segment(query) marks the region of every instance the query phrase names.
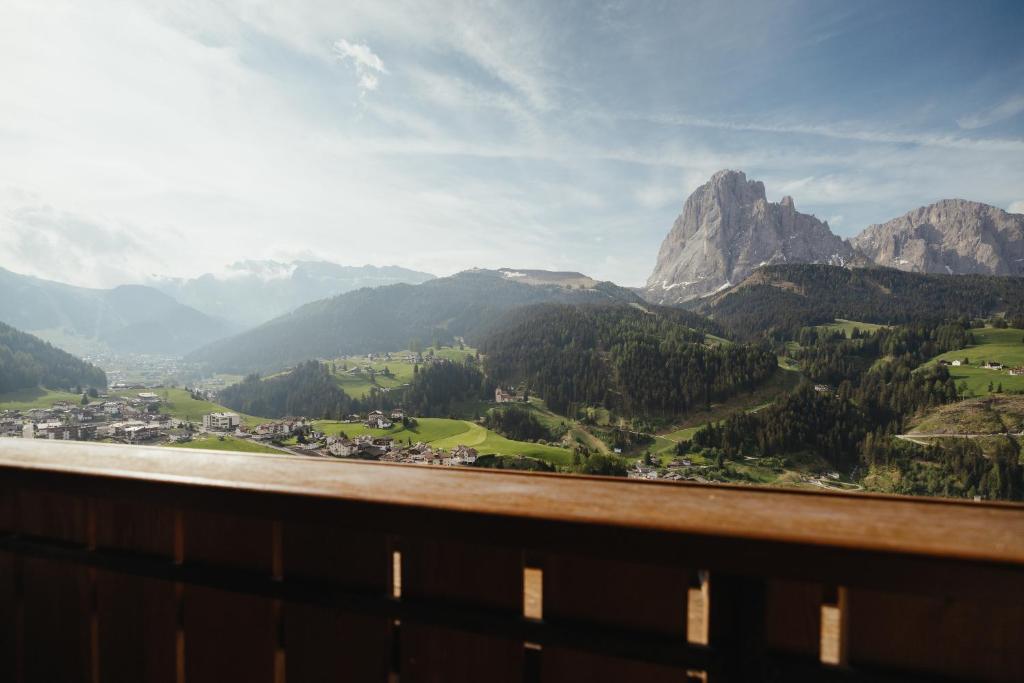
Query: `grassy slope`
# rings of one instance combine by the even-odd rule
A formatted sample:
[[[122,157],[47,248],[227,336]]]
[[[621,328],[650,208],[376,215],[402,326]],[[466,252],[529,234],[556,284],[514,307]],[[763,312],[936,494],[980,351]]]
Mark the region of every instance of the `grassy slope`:
[[[237,452],[282,454],[282,452],[266,445],[248,440],[235,438],[230,436],[221,437],[210,435],[198,437],[189,442],[169,445],[177,448],[204,449]]]
[[[153,390],[161,399],[160,411],[178,419],[182,419],[198,423],[202,421],[203,415],[212,412],[237,412],[223,406],[207,401],[193,399],[187,391],[180,389],[163,388]],[[245,424],[250,426],[274,420],[240,414]]]
[[[510,440],[469,421],[440,418],[419,418],[415,430],[405,429],[400,424],[388,430],[371,429],[360,424],[345,423],[330,421],[315,421],[314,425],[320,430],[333,435],[344,432],[351,438],[364,434],[386,435],[402,441],[410,440],[414,443],[422,441],[439,448],[450,449],[459,445],[473,446],[482,454],[523,455],[537,458],[555,464],[566,465],[572,457],[568,450],[556,447]]]
[[[854,328],[858,329],[862,332],[872,332],[886,326],[877,324],[853,321],[842,319],[837,319],[832,323],[818,326],[819,329],[836,330],[844,332],[845,336],[850,337]]]
[[[966,400],[936,408],[921,418],[915,421],[909,433],[932,434],[999,434],[1007,431],[1019,432],[1024,424],[1024,396],[1002,394]]]
[[[713,404],[709,411],[692,411],[681,419],[674,430],[661,436],[673,442],[692,438],[694,432],[709,422],[716,422],[735,412],[742,410],[755,411],[768,405],[781,393],[792,389],[799,383],[799,373],[780,367],[772,377],[753,391],[735,396],[721,403]]]
[[[50,408],[55,401],[68,401],[74,404],[78,404],[81,398],[80,394],[52,390],[40,388],[26,389],[0,394],[0,411],[7,410],[25,410]]]
[[[395,388],[412,382],[415,367],[402,360],[407,351],[392,354],[394,360],[386,361],[378,359],[371,361],[365,356],[351,356],[333,360],[335,367],[335,376],[340,387],[349,395],[355,397],[363,397],[375,386],[386,388]],[[466,356],[475,356],[476,350],[467,346],[463,351],[457,348],[446,347],[434,350],[434,354],[439,357],[460,361],[464,360]],[[379,374],[386,366],[394,376],[390,378],[378,374],[375,378],[375,384],[371,382],[366,374],[351,374],[342,370],[344,365],[350,370],[356,367],[364,369],[371,368]]]
[[[988,385],[991,381],[995,385],[1002,384],[1005,391],[1024,391],[1024,376],[1012,376],[1006,371],[983,370],[979,365],[984,361],[998,361],[1010,367],[1024,365],[1024,330],[985,328],[971,330],[977,343],[967,348],[939,355],[929,361],[925,366],[932,366],[940,360],[951,360],[969,358],[971,366],[949,367],[950,373],[959,387],[961,382],[966,382],[970,394],[977,396],[989,394]]]

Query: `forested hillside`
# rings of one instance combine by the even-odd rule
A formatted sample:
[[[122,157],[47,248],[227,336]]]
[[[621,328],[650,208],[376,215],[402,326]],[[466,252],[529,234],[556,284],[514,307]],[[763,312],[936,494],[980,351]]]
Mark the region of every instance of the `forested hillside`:
[[[212,369],[228,372],[274,371],[313,358],[333,358],[342,355],[407,349],[414,339],[428,346],[435,341],[449,343],[457,336],[473,341],[487,330],[508,310],[533,303],[549,301],[586,302],[641,301],[635,293],[610,283],[595,283],[592,287],[552,284],[526,284],[500,271],[475,270],[415,285],[402,284],[355,291],[309,304],[247,332],[215,343],[192,354],[189,359],[207,364]]]
[[[802,327],[832,322],[838,318],[883,324],[901,324],[918,321],[936,322],[966,318],[987,317],[997,312],[1018,315],[1024,308],[1024,279],[981,275],[945,275],[910,273],[886,268],[848,268],[820,265],[800,264],[762,267],[739,286],[702,304],[698,310],[710,316],[735,334],[748,339],[766,333],[777,339],[794,339]]]
[[[352,399],[339,388],[334,378],[321,362],[309,361],[298,365],[288,373],[264,379],[255,374],[247,376],[242,382],[222,390],[218,395],[218,399],[223,405],[247,414],[266,417],[305,416],[332,418],[339,418],[352,412]]]
[[[0,322],[0,393],[41,386],[49,388],[71,388],[80,387],[105,388],[108,382],[104,371],[61,350],[32,335],[20,331]]]
[[[922,411],[961,399],[960,391],[946,366],[936,365],[915,369],[934,354],[962,348],[971,340],[969,329],[949,323],[929,327],[923,324],[877,331],[850,339],[842,335],[823,333],[812,339],[805,333],[794,356],[803,362],[808,379],[818,382],[835,382],[830,386],[805,384],[758,413],[737,413],[718,424],[709,424],[694,435],[692,444],[681,444],[680,451],[698,447],[719,450],[726,460],[744,456],[790,459],[806,456],[819,458],[837,470],[858,478],[875,467],[904,463],[904,445],[892,437],[903,432],[910,418]]]
[[[777,370],[776,355],[760,346],[706,344],[703,329],[715,324],[690,312],[653,306],[646,310],[632,306],[580,306],[548,304],[535,306],[512,313],[481,342],[488,377],[501,385],[524,384],[544,398],[551,410],[572,416],[577,408],[600,405],[625,415],[675,415],[756,385]]]
[[[463,363],[440,361],[418,368],[410,387],[402,391],[387,392],[374,388],[363,398],[354,398],[345,393],[324,363],[315,360],[301,363],[288,372],[262,379],[256,374],[249,375],[244,380],[221,391],[217,397],[222,404],[243,413],[265,417],[305,416],[329,419],[340,419],[352,413],[362,413],[376,409],[389,410],[395,407],[403,407],[414,415],[424,417],[447,417],[459,407],[493,397],[493,385],[487,383],[473,361]]]

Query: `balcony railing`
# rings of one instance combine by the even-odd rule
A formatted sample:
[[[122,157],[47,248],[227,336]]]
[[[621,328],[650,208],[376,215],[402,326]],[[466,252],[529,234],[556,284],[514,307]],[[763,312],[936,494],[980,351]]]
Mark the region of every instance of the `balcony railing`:
[[[1024,680],[1024,508],[1009,505],[389,465],[304,458],[12,439],[0,443],[0,681],[289,681],[565,681]]]

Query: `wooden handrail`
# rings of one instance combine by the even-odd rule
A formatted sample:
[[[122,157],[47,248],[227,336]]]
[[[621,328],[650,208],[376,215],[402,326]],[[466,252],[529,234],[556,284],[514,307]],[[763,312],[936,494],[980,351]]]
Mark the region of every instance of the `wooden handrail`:
[[[267,654],[252,661],[246,675],[269,681],[302,680],[314,661],[325,667],[337,657],[328,614],[377,626],[349,637],[363,644],[344,656],[356,670],[401,672],[402,680],[675,680],[689,668],[712,680],[931,680],[940,677],[1002,681],[1024,676],[1024,659],[1015,644],[1024,634],[1024,506],[1010,504],[386,464],[307,457],[0,438],[0,607],[12,605],[17,681],[59,677],[87,666],[98,681],[110,670],[149,671],[176,637],[175,680],[216,680],[239,672],[220,668],[215,647]],[[51,647],[39,634],[64,629],[68,648],[79,632],[66,615],[82,609],[90,641],[52,671],[31,656],[33,650]],[[823,610],[838,610],[839,640],[832,643],[842,667],[822,665],[817,632]],[[523,593],[526,570],[543,573],[543,618],[527,618]],[[165,585],[157,615],[136,614],[125,605],[153,599],[138,580]],[[144,653],[114,667],[121,642],[133,641]],[[227,638],[207,620],[225,619],[240,631]],[[156,635],[134,632],[150,621],[165,629]],[[985,636],[958,649],[965,632]],[[307,638],[325,638],[322,648],[309,649]],[[142,646],[138,639],[156,638],[160,647]],[[688,632],[703,620],[705,635]],[[391,585],[400,566],[401,589]]]

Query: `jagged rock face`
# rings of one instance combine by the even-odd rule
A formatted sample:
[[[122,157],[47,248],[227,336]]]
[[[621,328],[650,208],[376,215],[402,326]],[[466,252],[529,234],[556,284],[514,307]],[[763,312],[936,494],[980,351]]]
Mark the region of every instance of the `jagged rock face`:
[[[780,263],[819,263],[845,266],[854,259],[855,253],[849,243],[834,235],[827,224],[810,215],[797,212],[791,197],[786,197],[779,203],[767,202],[763,183],[747,179],[743,172],[723,170],[717,173],[687,199],[683,209],[661,247],[655,268],[647,283],[644,294],[651,302],[672,304],[709,294],[740,282],[759,266]]]
[[[908,271],[928,273],[1024,275],[1024,215],[1008,213],[994,206],[963,200],[945,200],[915,210],[883,224],[870,226],[853,239],[853,244],[876,264]]]

